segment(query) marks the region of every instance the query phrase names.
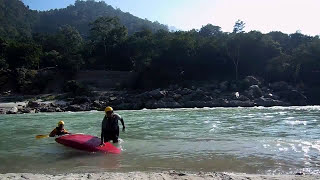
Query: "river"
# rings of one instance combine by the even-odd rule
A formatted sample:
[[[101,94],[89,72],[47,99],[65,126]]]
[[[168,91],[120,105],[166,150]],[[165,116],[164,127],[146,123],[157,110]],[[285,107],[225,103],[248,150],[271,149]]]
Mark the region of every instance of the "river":
[[[103,118],[103,112],[78,112],[28,114],[14,115],[0,115],[0,173],[46,173],[50,174],[113,171],[121,172],[136,171],[156,171],[172,169],[186,171],[213,171],[270,174],[290,174],[298,172],[312,173],[320,173],[320,106],[308,106],[304,107],[278,107],[266,108],[262,107],[248,108],[214,108],[192,109],[170,109],[127,111],[117,111],[125,119],[126,132],[120,134],[121,142],[117,146],[122,149],[122,153],[118,155],[84,152],[65,147],[55,142],[54,138],[34,139],[37,134],[48,134],[60,119],[66,122],[65,128],[72,133],[82,133],[100,136],[100,125]]]

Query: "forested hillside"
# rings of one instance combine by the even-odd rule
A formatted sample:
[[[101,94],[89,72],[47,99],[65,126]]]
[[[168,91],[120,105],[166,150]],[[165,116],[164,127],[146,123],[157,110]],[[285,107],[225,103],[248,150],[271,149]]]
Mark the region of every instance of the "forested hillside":
[[[31,11],[18,0],[1,0],[0,53],[0,69],[16,74],[18,91],[23,87],[41,83],[30,80],[37,75],[37,70],[52,67],[60,71],[75,72],[81,70],[100,70],[133,71],[139,73],[140,77],[136,87],[142,88],[151,87],[161,87],[188,81],[224,80],[237,82],[247,76],[255,76],[263,79],[266,83],[270,82],[285,81],[296,86],[312,89],[319,88],[320,68],[320,41],[319,36],[310,36],[299,33],[287,34],[276,31],[265,34],[258,31],[245,32],[245,23],[239,20],[235,23],[233,33],[223,32],[220,27],[210,24],[204,26],[199,30],[168,32],[166,26],[155,23],[151,23],[114,9],[103,2],[86,1],[77,1],[76,4],[63,9],[44,12]],[[7,78],[2,78],[2,85]]]
[[[142,19],[128,13],[123,12],[119,9],[115,9],[103,1],[99,2],[96,2],[92,0],[84,1],[77,0],[74,4],[62,9],[57,9],[46,11],[32,11],[19,0],[0,0],[0,35],[10,38],[19,38],[22,36],[26,36],[31,37],[31,34],[36,32],[47,33],[55,33],[62,25],[69,25],[75,27],[83,36],[87,36],[89,33],[89,24],[98,18],[103,16],[114,17],[118,17],[121,24],[125,26],[128,30],[129,34],[145,29],[149,29],[155,32],[161,29],[168,30],[168,27],[157,22],[152,22],[146,19]]]

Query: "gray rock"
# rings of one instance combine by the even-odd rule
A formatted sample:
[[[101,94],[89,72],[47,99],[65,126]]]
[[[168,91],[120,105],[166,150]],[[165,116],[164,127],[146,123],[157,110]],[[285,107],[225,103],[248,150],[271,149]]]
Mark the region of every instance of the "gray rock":
[[[115,96],[111,96],[113,97],[109,97],[109,101],[112,101],[110,102],[115,101],[119,99]]]
[[[261,98],[259,98],[254,101],[255,105],[260,106],[270,107],[273,106],[285,106],[289,105],[289,104],[282,101],[276,100],[273,99],[260,97]]]
[[[27,105],[27,107],[32,108],[36,108],[41,106],[41,104],[39,102],[35,101],[29,101]]]
[[[31,108],[25,108],[20,111],[23,113],[36,113],[36,110]]]
[[[99,109],[98,110],[103,108],[107,106],[106,105],[105,103],[98,100],[96,100],[92,102],[92,107]]]
[[[225,106],[232,107],[253,107],[255,105],[254,102],[248,100],[246,101],[234,100],[230,100],[232,101],[227,102],[227,105]]]
[[[266,95],[265,93],[263,97],[265,98],[269,98],[277,100],[281,99],[280,98],[279,96],[272,93],[266,93]]]
[[[81,111],[85,111],[86,109],[86,107],[78,105],[69,105],[71,106],[67,106],[65,110],[68,111],[72,111],[76,112]]]
[[[60,107],[56,107],[55,110],[55,112],[63,112],[63,111]]]
[[[4,109],[0,109],[0,114],[6,114],[6,111]]]
[[[182,95],[178,94],[174,94],[172,97],[177,101],[181,99],[182,97]]]
[[[248,87],[253,86],[251,85],[256,85],[260,86],[261,84],[261,83],[256,77],[252,76],[248,76],[243,80],[244,82],[247,86]]]
[[[90,103],[91,101],[89,97],[83,96],[81,97],[75,97],[72,102],[71,104],[79,104]]]
[[[251,100],[247,97],[243,95],[240,95],[238,99],[238,100],[243,101],[248,101]]]
[[[212,105],[211,103],[204,101],[186,101],[188,102],[184,102],[184,107],[189,108],[195,108],[195,107],[199,108],[208,107],[213,107],[210,105]]]
[[[292,104],[293,105],[299,105],[297,106],[307,105],[307,97],[305,96],[300,92],[296,90],[286,90],[288,91],[283,91],[279,92],[280,98],[285,100]]]
[[[238,100],[240,96],[240,93],[239,92],[235,92],[231,94],[231,98],[229,99]]]
[[[249,96],[252,96],[254,98],[258,98],[262,96],[262,92],[258,85],[253,85],[249,87],[249,92],[248,90]]]
[[[145,105],[146,108],[149,109],[164,108],[182,108],[182,105],[179,103],[172,100],[173,101],[169,101],[161,100],[157,101],[151,100],[152,101],[148,101]]]
[[[133,105],[135,104],[129,103],[122,103],[120,104],[112,107],[117,110],[131,110],[136,109],[138,108]]]
[[[56,112],[56,108],[54,107],[49,106],[45,107],[41,107],[40,110],[39,108],[40,112]]]
[[[107,96],[101,96],[99,99],[99,101],[109,101],[109,97]]]
[[[156,99],[160,99],[166,96],[167,92],[168,91],[162,91],[159,89],[158,89],[148,92],[149,96]]]
[[[183,96],[182,97],[180,101],[182,102],[195,101],[212,101],[213,99],[212,97],[208,96],[202,91],[197,91],[199,92],[194,92],[190,94]]]
[[[18,112],[18,108],[17,107],[13,107],[6,113],[9,114],[17,114]]]

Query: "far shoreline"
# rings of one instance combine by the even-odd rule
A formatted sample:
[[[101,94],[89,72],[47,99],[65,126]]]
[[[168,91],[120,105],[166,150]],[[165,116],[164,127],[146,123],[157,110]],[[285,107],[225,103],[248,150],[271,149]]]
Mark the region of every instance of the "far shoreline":
[[[104,179],[138,179],[142,180],[155,179],[160,179],[171,180],[175,179],[182,180],[194,180],[192,179],[205,180],[209,179],[212,180],[241,180],[245,179],[252,180],[315,180],[320,179],[320,175],[306,175],[302,173],[298,173],[295,175],[272,175],[254,174],[234,173],[212,172],[178,172],[174,171],[144,172],[128,172],[124,173],[116,172],[92,173],[69,173],[54,175],[45,174],[23,173],[16,173],[0,174],[0,179],[6,180],[7,179],[23,179],[42,180],[49,179],[53,180],[64,179],[77,179],[82,180],[89,179],[93,180]]]
[[[74,111],[70,110],[64,111],[58,110],[60,111],[55,111],[54,109],[51,111],[38,111],[32,110],[29,112],[27,111],[23,112],[28,105],[28,102],[34,102],[32,101],[25,101],[21,102],[0,102],[0,115],[3,114],[3,115],[8,114],[27,114],[32,113],[30,114],[45,113],[55,113],[62,112],[60,113],[67,112],[104,112],[104,110],[102,109],[94,109],[76,110]],[[267,106],[263,106],[259,105],[255,106],[211,106],[205,107],[207,106],[201,107],[166,107],[152,108],[130,109],[126,109],[120,108],[122,109],[113,108],[117,111],[132,111],[153,110],[169,110],[184,109],[188,110],[189,109],[205,109],[226,108],[281,108],[302,107],[320,107],[320,105],[312,105],[306,104],[308,105],[287,105]],[[39,103],[45,106],[54,103],[51,101],[44,101]],[[10,111],[17,106],[17,112],[10,113],[9,111]]]

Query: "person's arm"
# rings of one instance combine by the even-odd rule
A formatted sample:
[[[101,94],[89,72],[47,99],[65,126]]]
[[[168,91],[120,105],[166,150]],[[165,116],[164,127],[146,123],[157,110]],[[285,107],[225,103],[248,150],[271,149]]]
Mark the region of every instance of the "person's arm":
[[[65,128],[63,131],[64,134],[70,134]]]
[[[120,120],[123,127],[123,131],[125,131],[125,126],[123,118],[121,116]]]
[[[56,128],[53,130],[52,131],[49,135],[49,137],[55,137],[57,132],[56,133]]]
[[[104,143],[104,133],[103,122],[102,120],[101,129],[101,141],[100,145],[103,145]]]

